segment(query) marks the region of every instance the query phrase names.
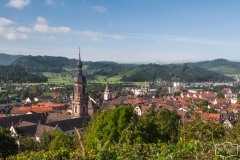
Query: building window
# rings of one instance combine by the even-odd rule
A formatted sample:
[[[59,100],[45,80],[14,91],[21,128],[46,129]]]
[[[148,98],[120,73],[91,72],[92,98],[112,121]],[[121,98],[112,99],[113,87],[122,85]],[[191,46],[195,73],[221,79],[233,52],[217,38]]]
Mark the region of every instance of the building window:
[[[77,113],[77,105],[75,105],[74,108],[74,113]]]
[[[82,109],[82,113],[85,113],[85,106],[83,106]]]

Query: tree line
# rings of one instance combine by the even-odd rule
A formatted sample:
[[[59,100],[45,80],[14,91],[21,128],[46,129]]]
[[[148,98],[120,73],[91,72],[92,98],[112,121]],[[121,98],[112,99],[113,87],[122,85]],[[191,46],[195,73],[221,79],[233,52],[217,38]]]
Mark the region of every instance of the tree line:
[[[48,78],[42,74],[40,73],[33,74],[33,73],[27,70],[23,67],[20,65],[10,65],[6,66],[0,65],[0,77],[1,83],[24,83],[28,82],[32,83],[39,82],[47,82],[48,80]]]
[[[222,123],[217,123],[211,120],[201,120],[200,116],[196,114],[194,119],[190,121],[181,121],[176,111],[170,111],[167,109],[163,109],[157,112],[151,108],[139,118],[130,106],[120,106],[113,109],[107,110],[101,113],[97,111],[87,124],[83,133],[75,132],[72,137],[65,133],[58,131],[46,133],[41,137],[40,142],[34,142],[34,140],[28,137],[20,139],[20,146],[16,145],[15,141],[9,140],[6,144],[4,140],[0,154],[4,159],[4,155],[8,159],[80,159],[153,159],[216,159],[220,158],[216,154],[227,157],[236,153],[236,148],[230,146],[226,147],[224,142],[230,142],[234,144],[239,144],[240,140],[239,132],[240,130],[240,123],[239,119],[235,119],[235,126],[232,128],[225,128]],[[6,136],[3,140],[10,139],[14,139],[9,132],[4,134]],[[17,148],[18,154],[12,148]],[[215,151],[217,146],[219,150]],[[0,136],[2,136],[1,131]]]
[[[148,65],[141,65],[136,68],[134,68],[135,72],[133,70],[133,74],[126,74],[122,76],[121,81],[139,82],[146,81],[152,81],[158,79],[164,80],[167,81],[173,81],[192,82],[200,82],[212,80],[210,81],[234,81],[234,79],[230,77],[225,76],[212,71],[208,71],[208,70],[197,67],[189,67],[185,64],[182,65],[169,67],[170,66],[164,65],[150,64]]]

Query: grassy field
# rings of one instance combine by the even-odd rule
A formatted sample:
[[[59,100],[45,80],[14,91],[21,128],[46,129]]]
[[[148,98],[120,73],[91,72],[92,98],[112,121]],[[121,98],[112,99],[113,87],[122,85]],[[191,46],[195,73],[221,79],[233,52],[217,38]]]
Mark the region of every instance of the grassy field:
[[[228,74],[232,75],[230,74],[240,74],[240,69],[238,68],[233,68],[226,65],[224,65],[220,66],[207,69],[213,71],[220,73],[228,75],[226,74]]]
[[[45,72],[42,74],[46,76],[47,78],[48,76],[48,82],[46,83],[64,84],[66,85],[70,84],[73,84],[73,79],[70,75],[66,76],[64,76],[60,73],[56,73]]]
[[[240,77],[240,74],[225,74],[223,75],[234,77]]]

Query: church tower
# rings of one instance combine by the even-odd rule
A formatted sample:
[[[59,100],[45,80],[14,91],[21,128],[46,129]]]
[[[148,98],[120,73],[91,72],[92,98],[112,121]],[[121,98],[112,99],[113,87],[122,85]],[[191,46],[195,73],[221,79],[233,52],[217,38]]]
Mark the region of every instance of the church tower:
[[[79,61],[77,65],[78,69],[78,74],[77,72],[74,78],[74,90],[72,104],[72,116],[76,116],[78,117],[88,115],[88,97],[87,97],[85,92],[86,90],[86,79],[82,73],[82,64],[80,54],[80,46],[79,49]]]
[[[106,101],[110,100],[111,97],[108,85],[107,83],[104,93],[104,100]]]

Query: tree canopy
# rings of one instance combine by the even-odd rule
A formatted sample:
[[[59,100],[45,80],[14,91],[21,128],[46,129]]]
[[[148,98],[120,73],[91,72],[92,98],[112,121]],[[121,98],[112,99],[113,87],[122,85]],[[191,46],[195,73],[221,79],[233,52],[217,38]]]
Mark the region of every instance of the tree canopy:
[[[0,158],[4,158],[4,160],[7,156],[16,154],[18,151],[18,145],[16,143],[16,138],[15,140],[12,136],[11,138],[11,134],[9,130],[10,129],[6,129],[2,127],[0,127],[0,143],[1,141],[0,146]]]

